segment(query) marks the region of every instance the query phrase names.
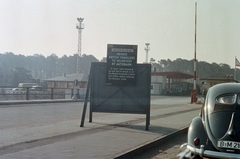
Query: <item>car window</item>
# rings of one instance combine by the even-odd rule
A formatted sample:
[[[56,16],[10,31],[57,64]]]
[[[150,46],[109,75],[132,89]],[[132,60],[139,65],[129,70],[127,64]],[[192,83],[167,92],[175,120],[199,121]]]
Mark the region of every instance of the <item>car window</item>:
[[[217,102],[223,104],[234,104],[236,101],[236,95],[234,94],[230,95],[227,95],[221,96],[217,98]]]

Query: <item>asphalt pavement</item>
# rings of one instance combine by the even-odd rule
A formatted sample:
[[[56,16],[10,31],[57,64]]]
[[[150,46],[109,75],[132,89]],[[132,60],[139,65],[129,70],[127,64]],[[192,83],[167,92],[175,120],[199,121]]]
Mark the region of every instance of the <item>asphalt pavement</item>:
[[[145,130],[145,115],[133,114],[122,114],[104,113],[94,116],[92,124],[88,122],[88,114],[86,117],[84,127],[80,127],[80,118],[58,122],[57,121],[47,124],[37,124],[21,126],[14,128],[6,128],[8,126],[0,125],[0,133],[1,139],[0,146],[0,159],[81,159],[99,159],[122,158],[130,158],[123,155],[125,154],[159,140],[171,134],[174,134],[180,130],[185,130],[192,118],[198,115],[201,105],[197,104],[189,104],[189,98],[178,98],[178,103],[172,103],[173,98],[157,100],[157,98],[151,102],[151,118],[149,130]],[[64,100],[58,101],[48,100],[41,103],[52,102],[79,102],[82,110],[83,106],[83,102],[75,100]],[[19,101],[23,104],[36,103],[41,104],[40,101]],[[15,101],[10,101],[4,104],[0,102],[2,106],[12,105],[9,103]],[[15,111],[13,110],[5,110],[8,111]]]

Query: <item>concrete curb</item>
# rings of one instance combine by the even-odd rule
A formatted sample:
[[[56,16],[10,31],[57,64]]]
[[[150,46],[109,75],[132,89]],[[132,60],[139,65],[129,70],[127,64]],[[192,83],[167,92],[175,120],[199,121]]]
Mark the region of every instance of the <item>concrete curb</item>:
[[[176,136],[181,135],[188,132],[188,127],[186,127],[179,130],[167,135],[159,137],[152,141],[150,141],[142,145],[140,145],[134,148],[117,155],[113,156],[113,159],[121,159],[132,158],[136,156],[153,148],[165,143],[169,140]]]

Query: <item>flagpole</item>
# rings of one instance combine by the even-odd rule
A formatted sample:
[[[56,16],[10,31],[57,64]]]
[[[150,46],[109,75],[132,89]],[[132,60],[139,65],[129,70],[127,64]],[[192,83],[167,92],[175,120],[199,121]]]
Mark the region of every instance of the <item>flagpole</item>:
[[[238,62],[236,55],[235,58],[235,80],[237,80],[237,70],[236,66],[239,65],[239,60]]]
[[[234,76],[235,81],[236,79],[236,55],[235,57],[235,67]]]

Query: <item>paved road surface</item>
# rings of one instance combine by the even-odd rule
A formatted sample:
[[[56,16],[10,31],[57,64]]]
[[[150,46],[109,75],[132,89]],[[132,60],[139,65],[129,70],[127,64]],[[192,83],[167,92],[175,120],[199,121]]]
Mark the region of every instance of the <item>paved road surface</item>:
[[[38,104],[16,105],[0,106],[0,134],[1,138],[0,145],[0,159],[17,158],[103,158],[111,158],[132,148],[150,141],[177,130],[188,125],[191,119],[199,114],[200,105],[188,104],[190,100],[189,97],[165,97],[157,96],[152,98],[151,103],[151,124],[148,131],[145,130],[145,115],[129,114],[97,113],[93,113],[93,123],[88,123],[88,112],[86,115],[85,125],[82,129],[79,126],[82,113],[83,103],[79,102],[69,103],[50,103]]]

